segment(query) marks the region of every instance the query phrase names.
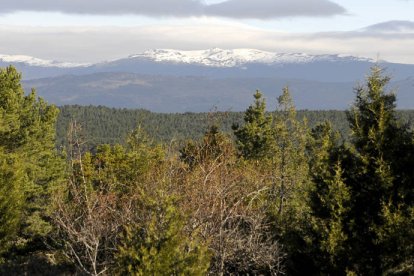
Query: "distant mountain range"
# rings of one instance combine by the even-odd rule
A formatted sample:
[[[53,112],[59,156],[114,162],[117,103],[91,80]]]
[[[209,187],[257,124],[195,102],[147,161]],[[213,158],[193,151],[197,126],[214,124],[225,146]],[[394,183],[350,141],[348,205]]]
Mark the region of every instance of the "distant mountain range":
[[[125,59],[103,62],[95,64],[81,63],[71,63],[45,60],[23,55],[0,55],[0,62],[9,62],[23,64],[31,66],[44,67],[69,68],[90,67],[98,67],[127,60],[133,60],[137,61],[148,60],[156,62],[170,62],[178,64],[194,64],[215,67],[235,67],[253,63],[264,64],[297,64],[322,61],[335,62],[364,61],[373,62],[371,59],[355,57],[346,55],[310,55],[303,53],[277,53],[252,49],[241,49],[225,50],[216,48],[206,50],[184,51],[169,49],[152,49],[139,54],[132,55]]]
[[[251,49],[224,50],[215,48],[197,51],[183,51],[167,49],[150,50],[121,59],[92,64],[59,62],[39,59],[27,56],[14,56],[0,55],[0,66],[14,65],[23,72],[24,84],[26,88],[35,87],[39,95],[58,105],[70,104],[95,105],[103,105],[113,107],[142,108],[160,112],[188,112],[208,111],[215,107],[222,110],[243,110],[253,101],[251,96],[256,89],[262,90],[271,106],[283,87],[289,85],[297,107],[303,109],[347,109],[352,102],[354,96],[353,89],[358,83],[362,83],[375,61],[365,58],[342,55],[310,55],[302,53],[275,53]],[[393,80],[391,87],[398,89],[398,108],[414,108],[414,65],[392,63],[380,61],[380,65],[387,69]]]
[[[302,53],[276,53],[251,49],[243,49],[225,50],[217,48],[198,51],[183,51],[168,49],[158,49],[146,51],[140,54],[130,56],[129,59],[148,59],[157,62],[169,62],[189,64],[195,64],[216,67],[238,67],[253,63],[260,64],[274,65],[277,64],[299,64],[322,61],[334,62],[341,61],[349,61],[353,60],[358,61],[372,61],[365,58],[358,58],[350,56],[338,55],[310,55]]]

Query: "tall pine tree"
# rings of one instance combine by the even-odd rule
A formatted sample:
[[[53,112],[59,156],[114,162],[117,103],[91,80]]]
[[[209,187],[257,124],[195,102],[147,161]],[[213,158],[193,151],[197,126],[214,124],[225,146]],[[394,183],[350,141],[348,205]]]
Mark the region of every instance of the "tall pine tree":
[[[1,221],[1,228],[7,237],[20,237],[20,241],[24,240],[29,241],[36,237],[46,235],[51,229],[48,219],[48,209],[51,190],[60,178],[62,174],[62,161],[57,154],[55,148],[55,125],[58,111],[56,107],[49,105],[42,100],[37,98],[34,90],[26,96],[21,85],[21,75],[11,66],[0,70],[0,158],[0,189],[3,193],[0,197]],[[8,244],[13,244],[14,239],[8,239]]]

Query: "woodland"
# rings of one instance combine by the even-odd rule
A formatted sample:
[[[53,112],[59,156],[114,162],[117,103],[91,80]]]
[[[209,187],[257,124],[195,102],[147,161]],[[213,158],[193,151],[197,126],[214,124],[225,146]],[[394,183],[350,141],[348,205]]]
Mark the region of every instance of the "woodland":
[[[414,111],[396,111],[396,96],[388,87],[390,79],[381,67],[373,66],[364,84],[355,88],[355,101],[348,111],[296,111],[289,89],[284,88],[277,100],[277,110],[266,112],[266,101],[260,91],[254,93],[251,105],[243,112],[213,112],[206,114],[159,114],[143,110],[112,109],[104,107],[65,106],[58,108],[37,97],[35,90],[26,95],[21,84],[21,75],[13,66],[0,69],[0,275],[410,275],[414,274],[414,137],[411,123]]]

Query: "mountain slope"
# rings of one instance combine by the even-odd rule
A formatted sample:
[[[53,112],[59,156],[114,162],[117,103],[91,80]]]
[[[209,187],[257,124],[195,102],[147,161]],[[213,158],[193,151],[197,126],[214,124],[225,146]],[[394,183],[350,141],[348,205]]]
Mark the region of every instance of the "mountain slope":
[[[25,56],[10,57],[0,56],[0,66],[5,66],[12,62],[23,72],[24,84],[27,90],[33,87],[37,88],[39,95],[51,102],[60,105],[66,104],[103,105],[114,107],[143,108],[160,112],[190,112],[209,111],[215,106],[222,110],[243,110],[250,104],[252,93],[257,89],[262,90],[269,99],[269,103],[274,103],[283,86],[290,85],[297,108],[308,109],[347,109],[354,97],[353,88],[357,83],[363,83],[366,75],[374,64],[372,60],[362,58],[339,55],[284,54],[267,52],[251,49],[186,51],[166,50],[153,50],[121,59],[93,64],[75,64],[46,61]],[[413,80],[414,76],[414,65],[388,63],[383,62],[379,64],[386,68],[398,90],[399,108],[414,108]]]
[[[227,78],[215,79],[197,76],[160,76],[125,73],[97,73],[92,75],[74,76],[66,76],[34,80],[24,82],[24,86],[27,90],[31,87],[36,87],[39,95],[51,102],[61,105],[73,104],[90,105],[103,105],[111,107],[136,108],[142,108],[157,112],[208,112],[216,107],[220,110],[242,111],[251,103],[253,94],[256,89],[262,90],[266,97],[270,109],[275,109],[276,99],[286,84],[290,87],[295,103],[299,109],[347,109],[354,99],[354,82],[322,82],[292,79],[276,78]],[[400,88],[398,94],[400,99],[399,106],[405,108],[413,108],[412,94],[414,79],[408,79],[391,85]]]

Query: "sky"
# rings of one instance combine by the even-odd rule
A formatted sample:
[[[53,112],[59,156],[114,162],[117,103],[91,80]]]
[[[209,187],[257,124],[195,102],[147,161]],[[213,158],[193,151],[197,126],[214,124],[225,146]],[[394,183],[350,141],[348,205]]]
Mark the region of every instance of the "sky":
[[[0,54],[33,56],[38,58],[72,62],[96,62],[121,58],[150,49],[159,48],[186,50],[198,50],[216,47],[225,49],[242,48],[252,48],[275,52],[304,52],[310,54],[344,54],[402,63],[414,63],[414,0],[236,0],[35,0],[1,0],[0,11]]]

